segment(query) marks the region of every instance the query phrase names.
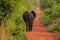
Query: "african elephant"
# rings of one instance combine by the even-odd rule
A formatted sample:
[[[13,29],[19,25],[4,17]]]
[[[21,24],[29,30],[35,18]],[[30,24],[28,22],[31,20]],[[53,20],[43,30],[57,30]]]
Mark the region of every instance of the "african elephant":
[[[33,21],[36,16],[35,12],[33,11],[30,12],[26,11],[25,11],[23,15],[23,18],[26,24],[26,31],[29,32],[27,31],[32,31],[32,27]]]

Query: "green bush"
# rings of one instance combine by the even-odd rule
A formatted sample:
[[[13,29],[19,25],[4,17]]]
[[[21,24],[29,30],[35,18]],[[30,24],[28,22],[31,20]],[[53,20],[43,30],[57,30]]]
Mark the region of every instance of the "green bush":
[[[41,13],[40,18],[41,19],[44,25],[49,27],[48,28],[49,28],[49,31],[53,31],[54,32],[54,31],[60,32],[60,23],[58,21],[57,24],[55,24],[52,22],[57,19],[59,20],[58,18],[60,18],[60,1],[59,0],[46,0],[45,2],[44,0],[39,1],[41,2],[41,7],[43,10],[42,10],[42,13]],[[52,28],[50,28],[49,26],[51,26]],[[48,5],[48,4],[50,4]],[[49,5],[50,5],[50,6]],[[52,23],[53,23],[53,24]]]
[[[26,40],[26,36],[24,32],[25,30],[25,24],[23,19],[23,15],[24,11],[30,11],[35,9],[36,7],[37,6],[32,3],[25,0],[0,0],[0,20],[1,18],[0,23],[4,23],[4,27],[6,23],[6,27],[8,28],[8,40]]]
[[[60,11],[59,13],[60,9],[60,5],[58,4],[59,5],[56,4],[54,5],[50,8],[45,9],[43,10],[41,15],[40,18],[44,24],[49,24],[54,20],[59,17],[60,17]]]
[[[54,32],[60,32],[60,21],[59,21],[51,28],[49,28],[49,31]]]
[[[50,24],[52,20],[51,20],[49,16],[51,15],[51,10],[48,8],[43,10],[41,16],[40,14],[40,18],[44,24],[45,25],[46,25]]]

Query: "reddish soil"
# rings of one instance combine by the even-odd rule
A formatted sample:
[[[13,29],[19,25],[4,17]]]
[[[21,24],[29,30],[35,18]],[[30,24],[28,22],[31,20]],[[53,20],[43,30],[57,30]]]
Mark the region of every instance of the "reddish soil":
[[[0,33],[1,31],[0,36],[0,40],[8,40],[8,36],[6,28],[2,27],[0,27],[1,29]]]
[[[27,40],[59,40],[60,34],[60,33],[49,32],[48,30],[49,29],[45,27],[42,22],[39,18],[41,12],[39,8],[37,8],[35,12],[36,12],[36,17],[33,23],[33,27],[31,32],[26,32]]]

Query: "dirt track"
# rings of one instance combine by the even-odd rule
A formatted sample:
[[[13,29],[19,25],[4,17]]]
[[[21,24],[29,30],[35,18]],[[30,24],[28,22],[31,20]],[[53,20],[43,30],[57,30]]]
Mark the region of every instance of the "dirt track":
[[[39,8],[37,8],[35,12],[36,12],[36,17],[33,23],[33,25],[32,32],[26,32],[27,40],[59,40],[60,34],[60,33],[54,33],[48,32],[48,29],[44,26],[42,22],[39,18],[41,12]]]

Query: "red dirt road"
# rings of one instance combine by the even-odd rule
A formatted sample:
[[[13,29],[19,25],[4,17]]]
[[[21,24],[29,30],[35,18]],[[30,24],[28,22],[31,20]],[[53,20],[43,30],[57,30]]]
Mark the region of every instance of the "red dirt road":
[[[26,32],[27,40],[59,40],[60,34],[60,33],[54,33],[48,32],[48,29],[44,26],[42,22],[39,18],[41,11],[38,7],[35,12],[36,12],[36,17],[33,23],[33,25],[32,32]]]

